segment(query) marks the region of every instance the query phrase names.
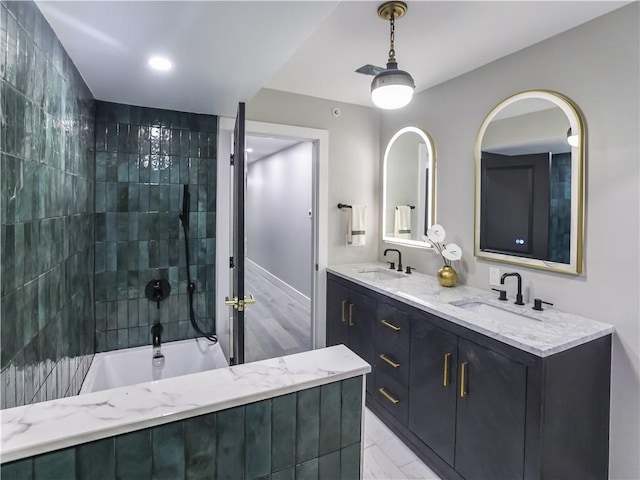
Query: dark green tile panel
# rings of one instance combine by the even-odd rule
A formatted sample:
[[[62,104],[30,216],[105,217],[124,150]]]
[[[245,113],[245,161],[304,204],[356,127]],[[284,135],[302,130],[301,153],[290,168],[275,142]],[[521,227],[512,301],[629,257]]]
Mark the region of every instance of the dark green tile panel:
[[[247,405],[245,409],[245,480],[251,480],[263,477],[271,472],[271,439],[272,435],[271,422],[272,401],[270,399]]]
[[[237,407],[217,413],[217,429],[216,446],[217,450],[216,459],[216,466],[217,478],[220,480],[236,480],[241,477],[244,470],[244,462],[245,458],[244,451],[244,411],[245,407]]]
[[[152,429],[152,478],[155,480],[171,480],[183,478],[185,474],[184,437],[184,422],[173,422]]]
[[[339,449],[333,452],[322,456],[318,459],[319,472],[318,476],[319,480],[336,480],[340,478],[341,460],[341,453]]]
[[[361,478],[361,473],[360,469],[361,465],[361,444],[358,442],[341,450],[341,465],[340,469],[341,471],[340,480],[352,480]]]
[[[116,437],[115,442],[116,468],[116,478],[124,480],[137,478],[142,479],[151,478],[152,471],[151,462],[152,457],[151,438],[151,429],[145,429]]]
[[[115,478],[116,469],[115,468],[115,437],[105,439],[81,445],[77,447],[76,461],[77,463],[77,477],[81,479],[104,480],[110,480]]]
[[[77,393],[80,385],[76,380],[84,376],[90,363],[78,360],[94,353],[93,317],[94,211],[94,104],[92,95],[34,1],[9,2],[1,1],[0,8],[3,29],[0,44],[0,99],[2,112],[0,126],[0,186],[1,256],[0,301],[2,313],[1,384],[0,408],[7,408]],[[40,348],[45,331],[53,348]],[[90,328],[77,328],[87,323]]]
[[[185,476],[187,480],[191,480],[211,478],[215,478],[216,474],[215,469],[216,439],[216,414],[214,413],[185,420]]]
[[[296,465],[296,480],[318,480],[319,476],[319,471],[318,458],[314,458]]]
[[[277,471],[295,465],[296,433],[296,413],[297,395],[294,393],[273,398],[272,402],[272,428],[271,461],[272,471]]]
[[[144,293],[145,284],[153,279],[166,278],[172,286],[171,301],[160,304],[160,321],[165,327],[163,341],[197,337],[188,320],[184,239],[178,216],[182,209],[182,184],[190,184],[191,204],[189,235],[190,239],[192,276],[196,285],[194,300],[198,322],[203,330],[211,331],[214,326],[215,277],[206,275],[208,270],[215,270],[215,176],[216,154],[215,143],[216,117],[131,106],[98,101],[96,107],[96,194],[95,198],[96,224],[96,308],[103,308],[104,303],[138,299],[148,303]],[[98,351],[150,344],[150,336],[132,332],[130,328],[151,325],[157,318],[140,317],[134,326],[132,303],[115,311],[116,321],[96,323],[96,342]],[[107,283],[99,283],[106,278]]]
[[[60,450],[38,456],[34,458],[34,480],[55,480],[75,478],[76,473],[75,468],[75,464],[76,450],[72,448]]]
[[[296,433],[296,462],[299,463],[314,458],[318,457],[320,429],[320,387],[317,387],[297,392]]]
[[[33,457],[4,464],[3,464],[0,470],[0,478],[7,480],[33,480]]]
[[[321,456],[327,453],[335,451],[339,449],[341,445],[340,427],[341,413],[341,382],[335,382],[321,387],[320,396],[320,426],[319,449],[319,455]]]
[[[362,395],[363,381],[362,377],[355,377],[350,379],[342,381],[342,395],[341,426],[341,444],[343,448],[356,442],[360,441],[363,402]]]

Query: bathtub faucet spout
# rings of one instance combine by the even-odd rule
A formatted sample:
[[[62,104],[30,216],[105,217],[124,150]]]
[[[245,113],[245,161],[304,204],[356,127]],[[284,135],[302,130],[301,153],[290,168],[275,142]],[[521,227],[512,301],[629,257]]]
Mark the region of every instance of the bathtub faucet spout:
[[[165,358],[161,351],[161,336],[163,329],[162,325],[159,323],[157,323],[152,326],[151,330],[152,336],[153,355],[152,362],[154,367],[160,367],[164,366]]]

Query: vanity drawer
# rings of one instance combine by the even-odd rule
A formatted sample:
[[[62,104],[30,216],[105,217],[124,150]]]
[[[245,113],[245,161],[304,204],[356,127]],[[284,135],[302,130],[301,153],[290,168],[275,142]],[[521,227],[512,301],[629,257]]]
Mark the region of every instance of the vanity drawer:
[[[410,329],[411,325],[409,313],[394,306],[387,302],[379,301],[377,308],[377,314],[375,330],[375,334],[377,349],[380,353],[386,352],[394,356],[397,360],[408,364],[410,343]]]
[[[380,372],[393,379],[405,388],[408,388],[409,382],[409,356],[404,354],[398,355],[382,348],[377,351],[375,362],[375,368],[376,374]]]
[[[408,399],[408,388],[399,383],[393,376],[389,375],[384,371],[376,370],[374,396],[378,403],[382,406],[398,420],[404,425],[407,425],[408,421],[409,404]]]

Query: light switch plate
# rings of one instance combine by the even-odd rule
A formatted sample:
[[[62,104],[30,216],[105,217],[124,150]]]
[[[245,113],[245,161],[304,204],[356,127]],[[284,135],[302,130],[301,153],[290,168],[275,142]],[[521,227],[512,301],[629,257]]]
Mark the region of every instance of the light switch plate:
[[[500,284],[500,269],[496,267],[490,267],[489,270],[489,281],[490,285],[495,286],[501,285]]]

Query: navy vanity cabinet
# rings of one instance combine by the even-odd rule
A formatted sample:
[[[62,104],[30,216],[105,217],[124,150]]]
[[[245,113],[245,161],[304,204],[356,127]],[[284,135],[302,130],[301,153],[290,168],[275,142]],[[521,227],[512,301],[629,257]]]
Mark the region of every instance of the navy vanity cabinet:
[[[427,313],[415,317],[411,347],[410,428],[414,434],[465,478],[523,479],[525,431],[526,380],[527,366],[492,350],[433,325]]]
[[[413,325],[411,344],[410,396],[409,425],[410,430],[449,465],[454,466],[456,404],[458,392],[458,337],[426,321],[416,320]]]
[[[366,393],[373,393],[374,389],[373,377],[374,353],[373,327],[376,313],[376,293],[328,273],[327,290],[326,323],[326,346],[342,344],[347,346],[372,366],[372,373],[367,374],[366,381]]]
[[[374,329],[375,333],[375,387],[374,396],[384,408],[388,411],[403,425],[407,425],[409,409],[410,333],[411,326],[410,313],[404,305],[380,295],[377,302],[376,320]]]

